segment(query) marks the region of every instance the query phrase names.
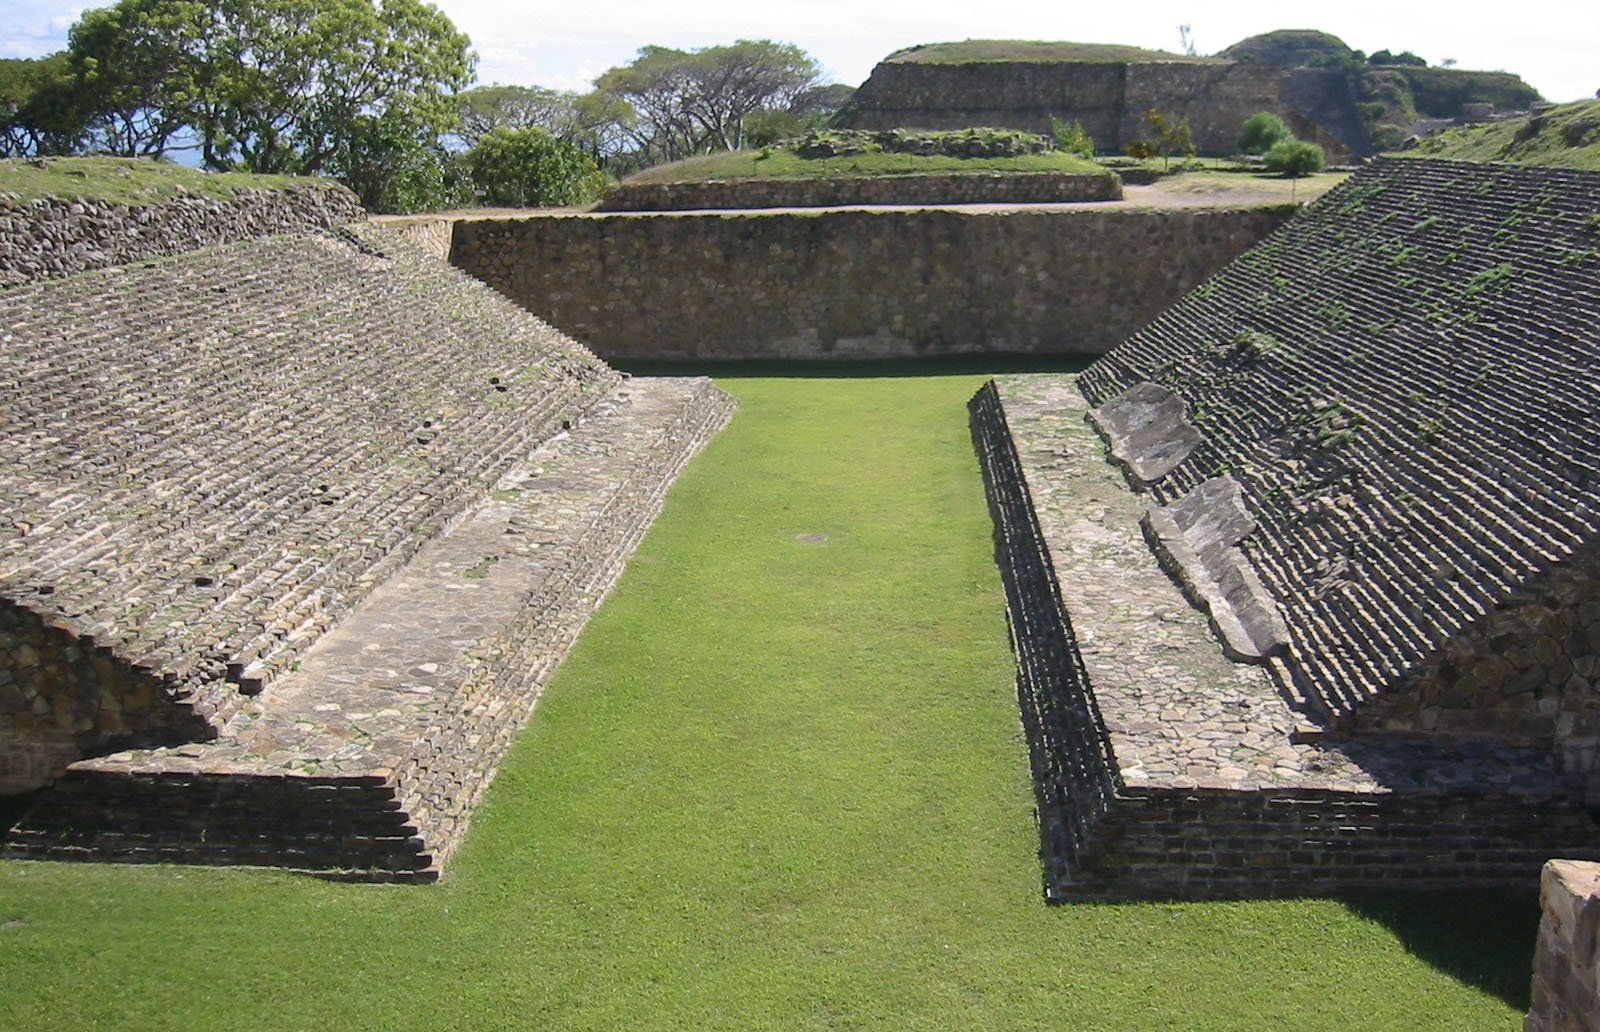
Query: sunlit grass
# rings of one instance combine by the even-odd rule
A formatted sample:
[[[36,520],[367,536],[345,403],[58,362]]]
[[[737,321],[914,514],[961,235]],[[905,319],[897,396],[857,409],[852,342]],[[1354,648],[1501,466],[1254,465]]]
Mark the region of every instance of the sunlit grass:
[[[742,405],[732,425],[685,471],[661,516],[518,739],[444,882],[427,888],[338,884],[271,872],[0,862],[0,1029],[916,1029],[1513,1030],[1521,1025],[1537,909],[1531,895],[1047,907],[1043,901],[1026,757],[1016,714],[1002,597],[963,403],[982,379],[970,374],[894,378],[725,378]]]

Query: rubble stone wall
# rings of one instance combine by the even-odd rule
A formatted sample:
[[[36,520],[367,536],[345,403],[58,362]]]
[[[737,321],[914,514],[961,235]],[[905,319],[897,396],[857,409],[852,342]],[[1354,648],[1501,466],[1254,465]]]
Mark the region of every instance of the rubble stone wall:
[[[0,198],[0,289],[42,279],[62,277],[136,261],[295,230],[328,229],[366,217],[355,195],[338,184],[313,182],[281,190],[245,188],[237,191],[233,199],[221,199],[192,193],[146,205],[77,198],[50,197],[25,202]]]
[[[457,222],[451,261],[614,362],[638,359],[873,358],[984,352],[1048,353],[1103,352],[1290,218],[1295,209],[1287,206],[1245,210],[1101,210],[1081,208],[1011,210],[835,210],[795,213],[552,215]]]
[[[1556,859],[1545,864],[1541,878],[1541,922],[1535,954],[1531,991],[1531,1006],[1524,1023],[1524,1032],[1595,1032],[1600,1029],[1600,937],[1600,864]]]
[[[609,190],[599,207],[606,211],[649,211],[862,205],[906,205],[988,203],[1046,203],[1121,199],[1121,183],[1114,172],[1079,174],[1053,173],[957,174],[788,180],[784,179],[756,179],[720,182],[621,184]]]
[[[1411,685],[1371,700],[1345,723],[1354,730],[1423,732],[1439,738],[1480,739],[1553,750],[1561,772],[1583,786],[1590,803],[1600,801],[1600,694],[1595,685],[1600,672],[1600,559],[1592,549],[1556,567],[1524,588],[1513,603],[1496,608],[1411,679]]]

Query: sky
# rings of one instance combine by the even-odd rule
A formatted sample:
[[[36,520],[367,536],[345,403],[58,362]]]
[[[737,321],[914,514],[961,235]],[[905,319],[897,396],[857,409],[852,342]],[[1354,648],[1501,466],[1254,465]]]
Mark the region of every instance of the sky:
[[[604,3],[513,3],[502,0],[433,0],[472,41],[478,56],[478,81],[586,90],[599,73],[630,60],[641,46],[658,45],[689,49],[747,38],[796,43],[820,61],[831,80],[859,86],[878,60],[895,50],[916,44],[978,38],[1064,40],[1178,50],[1180,25],[1188,24],[1199,53],[1212,53],[1250,35],[1282,28],[1312,28],[1332,32],[1357,50],[1413,51],[1434,64],[1453,57],[1462,68],[1516,72],[1552,102],[1593,97],[1600,88],[1600,0],[1549,0],[1524,8],[1434,0],[1338,0],[1322,12],[1259,0],[1227,3],[1168,0],[1106,4],[953,0],[790,0],[784,3],[756,3],[749,0],[608,0]],[[49,1],[0,0],[0,57],[35,57],[64,47],[69,26],[86,6]]]

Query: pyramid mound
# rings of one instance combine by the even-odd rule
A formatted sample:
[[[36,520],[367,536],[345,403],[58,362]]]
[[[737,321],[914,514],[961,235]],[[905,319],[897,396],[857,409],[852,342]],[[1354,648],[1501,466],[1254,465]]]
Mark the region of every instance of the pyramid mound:
[[[1595,363],[1600,360],[1600,176],[1580,172],[1432,161],[1383,161],[1355,176],[1072,380],[1000,380],[975,401],[975,429],[989,474],[1015,623],[1024,702],[1031,708],[1046,857],[1053,891],[1064,895],[1273,894],[1406,884],[1461,887],[1524,882],[1549,855],[1591,855],[1600,843],[1583,808],[1600,798],[1595,676],[1600,670]],[[1172,841],[1173,822],[1194,824]]]
[[[729,402],[703,381],[628,382],[582,346],[379,226],[358,222],[332,228],[303,224],[212,246],[100,269],[39,277],[1,292],[0,537],[0,632],[9,648],[0,700],[0,791],[45,787],[7,845],[20,855],[112,855],[435,873],[458,833],[483,776],[656,508],[670,476],[727,414]],[[454,735],[462,754],[443,764],[426,759]],[[420,673],[393,668],[405,642]],[[429,554],[452,569],[418,569]],[[362,640],[339,652],[337,632]]]

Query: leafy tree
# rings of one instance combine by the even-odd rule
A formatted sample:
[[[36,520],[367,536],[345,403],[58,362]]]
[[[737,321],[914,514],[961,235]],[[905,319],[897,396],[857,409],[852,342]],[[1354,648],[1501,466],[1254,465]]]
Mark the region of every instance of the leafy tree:
[[[432,129],[411,117],[406,109],[393,108],[381,115],[361,115],[351,127],[347,145],[331,157],[326,170],[352,189],[369,211],[384,213],[407,213],[463,206],[473,202],[472,181],[461,155],[445,149]]]
[[[1177,153],[1190,158],[1197,152],[1192,142],[1191,130],[1186,121],[1172,119],[1152,106],[1147,113],[1147,121],[1151,131],[1151,138],[1145,145],[1146,152],[1145,157],[1158,156],[1163,159],[1163,169],[1168,167],[1171,155]]]
[[[197,136],[206,168],[272,172],[319,173],[353,160],[355,150],[379,137],[373,119],[412,123],[437,135],[455,118],[450,96],[470,82],[472,63],[467,40],[434,6],[416,0],[298,0],[121,0],[112,7],[86,13],[72,31],[68,57],[94,133],[93,147],[120,153],[161,154],[182,126]]]
[[[1368,65],[1403,66],[1426,67],[1427,63],[1425,59],[1409,51],[1404,51],[1398,54],[1391,53],[1388,49],[1384,49],[1373,53],[1367,59]]]
[[[1095,142],[1077,121],[1067,122],[1051,116],[1051,134],[1057,150],[1087,158],[1093,158],[1095,153]]]
[[[1258,155],[1266,153],[1277,143],[1292,136],[1292,132],[1282,118],[1273,112],[1262,111],[1249,116],[1243,123],[1237,145],[1241,153]]]
[[[460,123],[453,133],[469,147],[495,128],[543,128],[558,138],[573,141],[579,136],[583,119],[578,108],[583,96],[575,92],[557,90],[538,86],[493,85],[476,87],[456,94],[454,100]]]
[[[809,132],[825,130],[834,115],[844,106],[855,93],[855,88],[844,84],[811,87],[802,91],[785,107],[762,108],[744,117],[743,144],[745,148],[768,146],[781,140],[798,138]]]
[[[67,55],[63,52],[36,59],[0,59],[0,158],[71,153],[77,149],[85,132],[81,106],[72,87]]]
[[[657,160],[670,161],[703,151],[741,148],[746,116],[761,110],[788,107],[820,78],[820,65],[800,48],[767,40],[740,40],[733,44],[686,51],[656,46],[642,47],[634,61],[608,70],[596,80],[597,92],[627,103],[635,117],[628,131],[638,149]]]
[[[573,144],[560,140],[542,128],[532,127],[517,129],[498,127],[486,133],[464,157],[472,177],[488,204],[524,207],[579,204],[596,199],[603,189],[604,179],[593,159]]]
[[[1290,137],[1277,142],[1266,154],[1265,165],[1268,170],[1280,173],[1289,178],[1297,178],[1320,171],[1325,166],[1325,157],[1322,148],[1312,143]]]

